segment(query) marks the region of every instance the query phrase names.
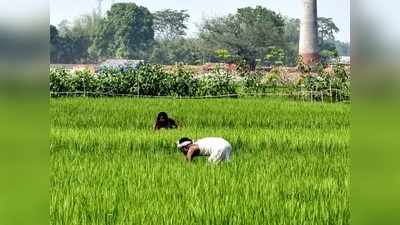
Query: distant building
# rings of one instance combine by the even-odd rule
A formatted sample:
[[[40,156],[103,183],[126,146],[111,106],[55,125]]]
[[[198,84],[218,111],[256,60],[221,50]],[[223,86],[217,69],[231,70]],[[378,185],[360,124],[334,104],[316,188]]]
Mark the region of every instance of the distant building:
[[[91,73],[95,73],[97,69],[97,65],[95,64],[50,64],[50,69],[64,69],[71,72],[74,72],[86,70],[90,71]]]
[[[76,64],[50,64],[50,69],[59,69],[72,70]]]
[[[115,68],[119,69],[130,68],[138,68],[139,65],[144,63],[144,60],[137,60],[117,59],[109,59],[99,64],[50,64],[50,69],[64,69],[71,72],[74,72],[86,70],[90,71],[93,74],[97,72],[103,68]]]
[[[350,65],[351,63],[351,57],[349,56],[340,56],[338,59],[334,58],[329,59],[328,63],[331,64],[336,64],[338,63],[344,65]]]
[[[128,67],[133,68],[137,68],[140,64],[144,64],[144,60],[136,60],[118,59],[109,59],[98,65],[101,67],[121,68],[125,68]]]
[[[351,63],[351,57],[349,56],[340,56],[339,63],[341,64],[350,65]]]

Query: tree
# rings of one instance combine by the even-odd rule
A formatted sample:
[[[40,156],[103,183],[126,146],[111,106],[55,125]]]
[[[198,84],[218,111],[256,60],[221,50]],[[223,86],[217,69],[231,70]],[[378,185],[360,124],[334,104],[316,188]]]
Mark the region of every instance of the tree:
[[[298,19],[285,18],[285,29],[284,36],[285,44],[284,48],[285,54],[285,61],[284,61],[286,65],[292,65],[290,66],[296,65],[298,56],[300,27],[300,20]]]
[[[190,16],[188,15],[186,10],[176,11],[178,10],[165,9],[167,10],[158,11],[153,13],[154,19],[154,29],[156,33],[156,37],[159,39],[164,39],[171,40],[186,35],[185,31],[187,28],[186,24]]]
[[[224,49],[219,49],[215,51],[215,53],[219,59],[223,61],[224,62],[226,62],[230,57],[231,59],[231,55],[228,50]]]
[[[107,16],[100,24],[96,32],[92,46],[90,48],[90,54],[95,57],[99,57],[103,58],[110,57],[140,59],[146,58],[147,54],[154,41],[153,17],[147,8],[131,3],[118,3],[113,5],[107,13]]]
[[[201,29],[201,38],[205,40],[208,44],[215,47],[216,49],[221,48],[229,50],[233,54],[247,61],[254,70],[256,63],[256,59],[261,59],[265,57],[269,47],[274,46],[280,47],[284,45],[283,37],[284,31],[284,21],[281,15],[258,5],[256,8],[249,7],[238,9],[236,14],[227,15],[229,16],[205,20]]]
[[[338,55],[336,48],[335,41],[335,36],[334,36],[338,31],[339,33],[339,29],[333,21],[332,18],[319,17],[318,20],[318,40],[320,51],[321,56],[326,58],[327,60],[327,57]]]
[[[153,49],[150,55],[149,60],[151,63],[158,64],[166,65],[174,63],[173,62],[173,61],[168,43],[164,42],[157,42],[153,47]]]
[[[74,20],[73,21],[71,26],[69,30],[70,30],[70,34],[73,36],[83,36],[93,38],[96,33],[97,28],[100,24],[102,20],[102,19],[101,15],[97,14],[96,12],[92,12],[92,14],[86,14],[81,16]]]
[[[58,28],[52,25],[50,25],[50,62],[53,63],[75,63],[75,60],[73,54],[74,48],[74,44],[68,34],[70,32],[69,28],[69,24],[67,20],[63,20],[59,25]]]
[[[266,60],[272,64],[273,65],[283,65],[284,60],[285,56],[284,50],[282,48],[272,47],[268,50],[268,54],[266,56]]]
[[[326,63],[331,59],[336,58],[338,57],[338,53],[335,48],[335,50],[329,50],[325,49],[321,51],[320,50],[321,61],[322,63]]]
[[[204,55],[204,51],[201,47],[200,39],[191,39],[177,38],[179,39],[167,40],[157,42],[153,49],[152,53],[149,60],[151,63],[164,64],[173,64],[177,63],[194,64],[199,64],[203,61],[202,59]]]
[[[350,56],[350,43],[346,42],[343,42],[336,40],[335,43],[336,48],[339,56]]]
[[[50,62],[53,63],[59,62],[60,56],[62,50],[61,46],[61,42],[60,37],[58,31],[56,27],[52,25],[50,25]]]
[[[94,12],[92,14],[88,14],[77,18],[71,23],[66,20],[62,21],[58,26],[58,30],[55,26],[50,26],[51,46],[51,50],[50,54],[52,63],[87,63],[96,60],[90,58],[88,53],[88,49],[92,42],[97,26],[101,22],[102,18]]]
[[[66,36],[60,32],[60,30],[55,27],[56,26],[50,25],[50,62],[53,63],[76,63],[76,55],[74,43],[72,39],[68,36]]]
[[[96,62],[98,58],[92,58],[89,53],[89,49],[93,42],[97,29],[103,20],[103,19],[99,13],[93,11],[92,14],[89,14],[83,15],[73,22],[73,26],[71,30],[72,32],[72,36],[73,36],[77,37],[79,41],[80,40],[77,44],[79,44],[79,48],[82,48],[84,51],[84,55],[83,53],[81,58],[82,58],[84,62]]]
[[[324,42],[329,41],[333,41],[335,40],[335,36],[334,36],[338,31],[339,33],[339,29],[333,21],[333,19],[331,18],[319,17],[318,20],[318,31],[319,43],[321,44]]]

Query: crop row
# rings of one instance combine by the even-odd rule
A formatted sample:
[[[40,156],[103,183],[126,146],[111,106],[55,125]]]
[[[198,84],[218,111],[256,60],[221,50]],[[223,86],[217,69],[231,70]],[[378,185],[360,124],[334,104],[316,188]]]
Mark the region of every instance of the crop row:
[[[213,70],[205,74],[197,75],[191,70],[187,69],[182,66],[177,66],[171,70],[165,70],[162,66],[158,65],[145,64],[135,68],[104,68],[94,74],[86,70],[72,72],[62,69],[50,69],[50,90],[51,96],[63,96],[67,95],[71,96],[119,96],[123,95],[134,96],[163,96],[186,97],[224,96],[282,94],[295,98],[318,100],[341,101],[350,99],[350,77],[347,71],[343,67],[337,66],[329,73],[322,69],[313,74],[304,74],[301,78],[289,81],[284,79],[284,74],[277,69],[266,74],[260,71],[253,72],[249,71],[239,76],[217,67]]]

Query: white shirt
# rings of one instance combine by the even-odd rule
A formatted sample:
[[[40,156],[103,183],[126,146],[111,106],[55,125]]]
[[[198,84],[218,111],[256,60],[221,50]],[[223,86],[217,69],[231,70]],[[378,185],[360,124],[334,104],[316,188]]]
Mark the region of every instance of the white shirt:
[[[198,145],[200,151],[200,155],[207,156],[213,155],[221,152],[228,151],[229,151],[229,154],[232,148],[229,142],[222,138],[214,137],[208,137],[206,138],[202,138],[193,143],[197,145]]]

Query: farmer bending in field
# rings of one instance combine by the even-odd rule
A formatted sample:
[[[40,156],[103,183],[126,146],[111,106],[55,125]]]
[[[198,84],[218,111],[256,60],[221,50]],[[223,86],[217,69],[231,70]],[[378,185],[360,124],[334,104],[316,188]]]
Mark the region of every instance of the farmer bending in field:
[[[178,127],[174,120],[168,117],[167,113],[163,112],[160,112],[157,117],[156,120],[154,127],[155,130],[166,129],[174,129]]]
[[[190,163],[194,157],[199,156],[209,156],[208,161],[212,163],[217,163],[225,160],[229,161],[232,148],[230,143],[223,138],[211,137],[200,139],[195,142],[188,138],[182,138],[177,142],[177,146],[180,150],[185,156]]]

